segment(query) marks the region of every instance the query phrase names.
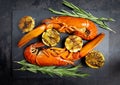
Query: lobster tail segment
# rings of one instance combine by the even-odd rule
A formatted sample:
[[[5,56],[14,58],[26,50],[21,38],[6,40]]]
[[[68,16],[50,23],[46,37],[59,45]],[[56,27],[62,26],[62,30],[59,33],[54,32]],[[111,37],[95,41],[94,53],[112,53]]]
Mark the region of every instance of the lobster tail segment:
[[[46,25],[42,24],[44,25],[41,25],[37,27],[36,28],[25,35],[24,35],[18,43],[18,47],[21,47],[27,43],[34,38],[38,37],[41,33],[43,33],[46,28]]]

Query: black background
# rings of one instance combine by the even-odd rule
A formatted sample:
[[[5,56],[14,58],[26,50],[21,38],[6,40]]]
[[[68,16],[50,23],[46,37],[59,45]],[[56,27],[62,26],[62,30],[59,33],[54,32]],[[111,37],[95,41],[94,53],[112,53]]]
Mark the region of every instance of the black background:
[[[63,78],[54,78],[50,77],[48,78],[44,78],[34,79],[36,78],[30,79],[29,78],[23,79],[18,79],[12,78],[11,73],[11,54],[12,56],[11,52],[12,34],[12,12],[15,10],[22,10],[38,9],[46,9],[49,7],[53,7],[57,9],[59,9],[64,8],[62,4],[61,5],[62,0],[0,0],[0,84],[3,85],[45,85],[73,85],[71,84],[78,85],[119,85],[120,83],[120,44],[119,46],[120,40],[120,0],[67,0],[69,1],[80,7],[84,9],[93,10],[106,11],[108,12],[110,17],[114,18],[116,21],[109,24],[111,28],[115,30],[117,33],[115,34],[111,32],[109,32],[109,62],[107,63],[108,67],[106,66],[105,70],[94,70],[92,71],[94,75],[94,77],[89,78],[89,77],[84,79],[78,78],[67,78],[69,77]],[[95,71],[96,74],[94,74],[94,71]]]

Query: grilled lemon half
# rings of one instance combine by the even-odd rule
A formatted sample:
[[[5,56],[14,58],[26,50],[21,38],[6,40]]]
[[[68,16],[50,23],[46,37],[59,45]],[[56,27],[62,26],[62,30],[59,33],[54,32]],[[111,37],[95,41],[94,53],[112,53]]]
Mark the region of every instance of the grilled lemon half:
[[[35,20],[30,16],[25,16],[20,19],[18,27],[23,31],[21,32],[28,32],[32,30],[35,26]]]
[[[94,50],[90,52],[85,56],[85,61],[88,66],[92,68],[99,68],[103,66],[105,61],[105,59],[102,53],[98,51]]]
[[[60,36],[59,32],[54,29],[50,29],[46,30],[44,33],[43,31],[42,37],[42,41],[45,45],[50,46],[56,46],[57,44],[60,40]]]
[[[82,38],[78,37],[80,36],[73,35],[71,35],[67,37],[65,41],[65,47],[71,52],[76,52],[80,51],[83,45],[83,41]]]

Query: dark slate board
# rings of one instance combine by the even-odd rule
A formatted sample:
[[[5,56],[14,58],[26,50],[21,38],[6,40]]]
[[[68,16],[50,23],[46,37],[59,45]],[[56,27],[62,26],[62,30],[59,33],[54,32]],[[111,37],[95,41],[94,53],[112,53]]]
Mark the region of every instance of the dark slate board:
[[[47,10],[45,9],[35,9],[33,10],[15,10],[13,11],[12,28],[12,67],[11,71],[12,69],[12,74],[14,78],[51,78],[47,75],[41,74],[40,73],[36,74],[26,71],[22,72],[22,71],[13,70],[16,69],[20,68],[20,65],[19,65],[13,62],[15,61],[19,61],[23,59],[24,59],[23,52],[26,46],[30,45],[31,43],[36,42],[40,39],[38,38],[37,38],[31,41],[23,47],[22,48],[18,48],[17,45],[18,42],[24,34],[18,29],[18,23],[21,17],[28,15],[33,17],[35,19],[36,25],[37,27],[40,24],[43,19],[48,18],[52,16],[56,16]],[[109,56],[109,32],[98,27],[99,29],[99,33],[102,32],[104,32],[106,34],[105,38],[100,45],[95,48],[97,50],[101,51],[105,56],[106,62],[104,66],[105,67],[100,68],[99,70],[91,69],[83,64],[83,68],[81,70],[84,72],[90,73],[90,78],[96,79],[96,73],[98,73],[97,76],[103,76],[104,78],[105,74],[101,74],[101,72],[105,70],[106,64],[109,60],[108,58]],[[103,16],[110,15],[107,12],[103,11],[91,10],[87,10],[90,12],[95,15],[99,17],[99,16]],[[61,34],[61,38],[65,40],[66,34]],[[62,44],[58,44],[59,47]],[[82,63],[82,59],[81,62],[79,63]]]

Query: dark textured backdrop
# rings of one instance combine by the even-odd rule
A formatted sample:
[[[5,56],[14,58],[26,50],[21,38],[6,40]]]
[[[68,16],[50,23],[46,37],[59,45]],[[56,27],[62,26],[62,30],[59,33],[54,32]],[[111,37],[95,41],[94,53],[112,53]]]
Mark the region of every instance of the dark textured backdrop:
[[[11,38],[12,26],[12,14],[13,10],[22,10],[27,9],[25,10],[33,9],[37,9],[41,8],[45,9],[49,7],[54,7],[57,9],[59,9],[63,7],[61,4],[62,0],[0,0],[0,41],[0,84],[3,85],[12,85],[10,84],[17,85],[64,85],[73,85],[71,84],[78,85],[119,85],[120,83],[120,44],[119,46],[120,40],[120,17],[120,0],[67,0],[70,1],[84,9],[93,9],[101,11],[106,11],[108,12],[110,17],[114,18],[116,21],[112,23],[110,23],[110,27],[116,31],[117,33],[115,34],[111,32],[109,34],[109,63],[107,63],[109,67],[106,68],[106,72],[101,70],[95,73],[99,73],[101,75],[106,75],[104,76],[97,76],[96,78],[94,77],[93,79],[89,79],[89,77],[84,79],[78,78],[54,78],[28,79],[12,79],[11,74],[11,51],[11,42],[12,36]]]

